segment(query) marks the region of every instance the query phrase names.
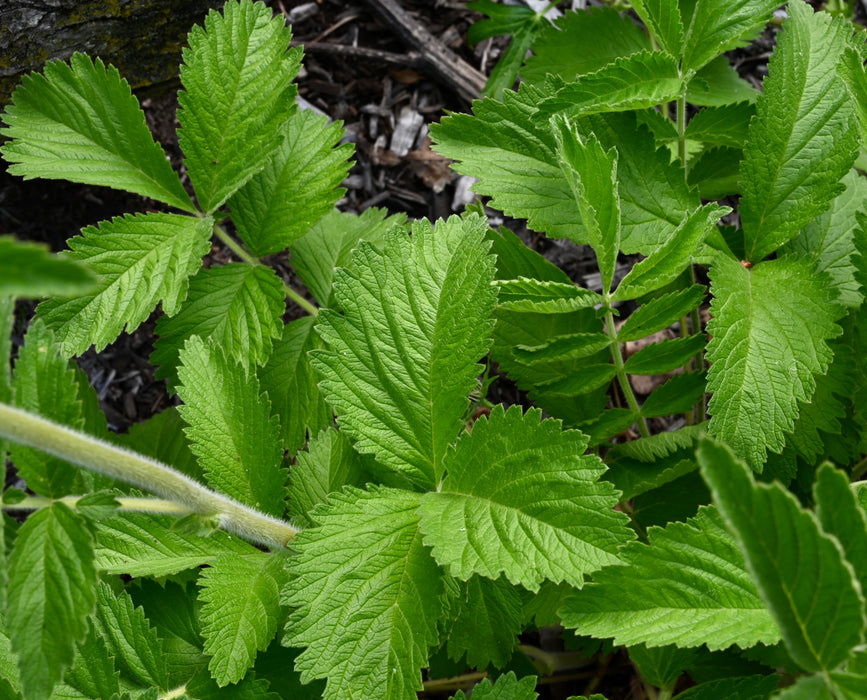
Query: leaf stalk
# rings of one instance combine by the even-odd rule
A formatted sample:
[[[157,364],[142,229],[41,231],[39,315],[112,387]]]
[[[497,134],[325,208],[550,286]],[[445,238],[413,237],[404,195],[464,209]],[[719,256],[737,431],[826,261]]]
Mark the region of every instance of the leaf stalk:
[[[613,314],[610,305],[610,295],[605,293],[605,329],[610,341],[612,359],[615,366],[617,379],[629,407],[638,417],[637,423],[642,437],[649,437],[650,433],[644,417],[640,415],[640,408],[624,368],[624,362],[620,344],[617,339]]]

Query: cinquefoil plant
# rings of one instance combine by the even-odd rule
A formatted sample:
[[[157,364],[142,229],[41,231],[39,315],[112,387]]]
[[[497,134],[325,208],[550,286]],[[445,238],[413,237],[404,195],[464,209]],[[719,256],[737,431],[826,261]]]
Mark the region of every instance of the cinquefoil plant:
[[[80,54],[24,81],[5,115],[3,154],[14,173],[127,188],[182,212],[129,215],[85,229],[62,261],[4,241],[35,275],[5,284],[6,294],[56,294],[41,304],[11,373],[0,372],[0,434],[33,496],[7,489],[2,508],[33,513],[21,523],[3,518],[10,556],[1,558],[0,693],[8,698],[411,698],[449,671],[443,657],[505,674],[477,685],[472,697],[531,699],[537,695],[525,658],[550,671],[557,659],[516,642],[527,627],[556,623],[627,648],[651,695],[669,699],[685,670],[699,683],[678,698],[859,698],[867,686],[864,587],[867,582],[867,498],[849,483],[864,470],[862,279],[865,185],[853,167],[866,122],[864,45],[848,25],[793,0],[757,107],[727,107],[719,83],[734,84],[719,56],[767,22],[774,2],[635,1],[646,35],[611,10],[569,16],[592,37],[624,36],[625,53],[588,70],[545,66],[542,43],[533,61],[551,76],[475,105],[475,115],[450,115],[434,132],[439,149],[476,178],[491,204],[549,234],[592,245],[599,262],[602,292],[582,289],[507,231],[492,232],[479,214],[408,225],[374,210],[357,217],[332,211],[347,164],[339,126],[294,108],[292,80],[301,55],[288,50],[289,33],[264,5],[242,0],[193,30],[183,59],[180,138],[196,204],[155,145],[128,85],[111,69]],[[134,328],[161,304],[155,363],[184,403],[121,436],[110,436],[93,392],[68,358]],[[472,423],[469,397],[485,392],[481,360],[489,354],[546,410],[496,406]],[[710,201],[713,177],[690,177],[720,144],[734,152],[740,226],[718,224],[732,209]],[[288,249],[296,272],[324,309],[308,302],[260,259]],[[621,345],[679,322],[682,336],[624,358]],[[686,368],[639,404],[628,375],[663,373]],[[212,235],[229,245],[242,262],[200,269]],[[648,419],[683,412],[692,424],[676,432],[650,435]],[[697,309],[707,295],[697,265],[709,265],[712,320],[708,346]],[[697,89],[724,101],[687,121],[686,103]],[[0,357],[10,358],[11,297],[0,305]],[[614,273],[620,252],[646,256],[618,283]],[[281,320],[287,296],[311,314],[286,326]],[[614,438],[633,424],[644,437],[626,443]],[[654,107],[675,102],[672,124]],[[619,327],[624,301],[639,305]],[[240,243],[225,231],[230,216]],[[610,396],[627,407],[605,408]]]

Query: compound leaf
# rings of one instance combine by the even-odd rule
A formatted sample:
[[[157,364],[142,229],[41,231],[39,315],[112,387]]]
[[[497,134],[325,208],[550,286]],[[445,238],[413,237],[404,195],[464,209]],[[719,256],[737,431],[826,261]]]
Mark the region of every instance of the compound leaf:
[[[502,310],[532,313],[565,313],[595,306],[602,303],[602,297],[594,291],[580,287],[571,282],[543,281],[532,278],[521,277],[513,280],[499,280],[494,283],[499,289],[497,309]]]
[[[725,441],[757,471],[761,471],[768,450],[778,452],[784,447],[784,434],[791,431],[798,411],[798,401],[808,401],[815,387],[814,374],[825,373],[832,356],[826,341],[840,333],[835,321],[841,314],[824,279],[818,276],[807,262],[788,258],[766,261],[748,269],[724,255],[718,255],[710,271],[713,298],[708,333],[712,337],[706,352],[711,365],[708,375],[708,390],[714,394],[709,405],[711,417],[709,432]]]
[[[192,336],[180,352],[178,396],[185,402],[178,410],[189,426],[185,431],[190,439],[192,452],[196,455],[210,486],[256,509],[276,517],[282,516],[284,510],[286,471],[280,468],[283,455],[277,417],[271,415],[270,400],[260,393],[257,377],[239,365],[228,360],[215,343],[206,344],[199,336]]]
[[[7,126],[0,130],[0,134],[10,139],[1,149],[4,158],[10,163],[9,173],[27,178],[51,178],[127,190],[193,213],[195,208],[169,164],[165,154],[149,132],[144,115],[126,80],[122,79],[115,68],[81,53],[74,53],[69,62],[51,61],[45,64],[44,74],[33,74],[24,77],[3,117]]]
[[[789,18],[785,23],[776,51],[770,62],[764,93],[757,103],[757,115],[752,121],[741,167],[742,195],[740,209],[745,238],[746,258],[754,263],[759,261],[791,238],[814,217],[824,211],[844,188],[839,182],[853,164],[856,153],[858,129],[849,95],[836,72],[836,65],[844,49],[849,29],[848,23],[824,13],[816,13],[802,0],[794,0],[788,6]]]
[[[336,147],[343,133],[339,123],[330,123],[326,117],[311,110],[297,110],[287,123],[285,140],[274,150],[272,158],[262,171],[254,175],[229,201],[233,221],[237,226],[238,234],[250,252],[259,257],[279,252],[309,231],[311,225],[330,211],[345,191],[337,186],[345,179],[349,166],[348,159],[354,149],[348,144]]]
[[[4,627],[11,639],[12,647],[18,658],[20,679],[24,697],[38,699],[49,697],[53,687],[60,679],[64,669],[72,663],[76,644],[84,639],[88,631],[87,618],[94,608],[97,577],[94,561],[93,537],[84,518],[60,502],[54,502],[51,506],[38,510],[19,529],[9,562],[8,604]]]
[[[724,521],[736,540],[758,589],[780,629],[789,654],[801,668],[813,672],[833,670],[845,661],[854,647],[862,643],[865,626],[865,619],[860,588],[837,540],[823,532],[816,517],[802,508],[796,497],[779,484],[756,483],[746,465],[737,459],[729,448],[708,438],[703,438],[696,453],[703,473]]]
[[[598,480],[605,467],[597,457],[583,454],[588,441],[579,431],[563,431],[558,420],[541,421],[541,411],[533,408],[525,414],[515,405],[506,412],[498,405],[488,419],[476,420],[472,433],[462,437],[446,459],[447,476],[440,490],[422,495],[420,511],[425,543],[433,548],[433,556],[456,577],[466,581],[474,573],[494,579],[502,573],[513,583],[537,591],[543,579],[582,586],[585,574],[618,561],[617,549],[631,538],[623,515],[612,510],[619,496],[610,483]]]
[[[653,527],[648,530],[648,544],[633,542],[620,552],[627,565],[604,568],[594,574],[594,581],[570,596],[559,611],[565,625],[596,637],[613,637],[618,645],[646,644],[650,646],[673,644],[683,647],[693,647],[706,643],[711,650],[724,649],[732,644],[747,648],[758,643],[773,644],[779,641],[780,633],[747,572],[743,557],[715,507],[701,507],[695,517],[685,522],[672,522],[664,528]]]
[[[366,243],[355,251],[351,268],[339,270],[335,284],[335,296],[342,313],[327,309],[319,314],[318,330],[330,349],[311,352],[313,365],[324,376],[321,389],[339,417],[338,421],[360,452],[376,454],[377,460],[414,485],[431,489],[441,473],[444,450],[457,438],[468,399],[480,370],[477,362],[489,349],[492,323],[489,319],[495,302],[495,291],[491,284],[495,265],[484,241],[487,223],[475,214],[463,219],[453,217],[434,228],[428,221],[413,222],[411,238],[397,229],[389,232],[383,252]]]
[[[77,261],[51,254],[47,245],[20,241],[11,236],[0,236],[0,296],[41,297],[52,295],[66,296],[90,293],[96,285],[96,277],[87,266]]]
[[[673,371],[687,363],[690,358],[703,350],[706,342],[706,337],[703,333],[697,335],[663,340],[646,346],[630,357],[625,363],[624,370],[627,374],[642,375],[662,374]]]
[[[212,10],[205,19],[204,28],[195,25],[187,37],[189,45],[184,51],[180,75],[183,88],[178,95],[179,140],[201,209],[209,213],[213,212],[258,171],[264,168],[283,139],[287,121],[295,107],[296,89],[291,83],[300,66],[301,49],[287,50],[292,36],[282,17],[274,17],[268,6],[248,0],[226,2],[222,14]]]
[[[625,342],[638,340],[646,337],[660,330],[667,328],[701,304],[706,294],[706,288],[702,285],[694,285],[688,288],[660,296],[644,304],[631,314],[617,331],[617,342]]]
[[[440,571],[422,542],[417,513],[419,494],[373,486],[369,493],[348,486],[343,492],[330,496],[328,505],[319,506],[311,515],[318,526],[300,533],[291,544],[298,555],[289,559],[288,568],[292,579],[283,591],[283,602],[297,608],[286,627],[285,644],[308,647],[295,660],[303,682],[318,678],[328,678],[324,699],[339,700],[350,697],[413,700],[422,687],[420,670],[427,664],[428,648],[437,643],[437,625],[444,589]]]
[[[114,341],[123,330],[133,331],[145,320],[160,301],[167,315],[175,314],[187,293],[188,278],[200,268],[202,258],[208,251],[213,220],[172,214],[151,213],[124,216],[83,229],[82,234],[69,240],[72,258],[86,263],[100,277],[96,293],[69,299],[51,299],[40,304],[38,314],[57,335],[67,355],[79,355],[94,344],[97,351]]]
[[[159,368],[156,374],[158,378],[174,376],[178,362],[178,355],[186,340],[195,335],[209,339],[222,348],[226,355],[247,367],[264,364],[270,355],[273,339],[279,337],[283,331],[281,317],[285,310],[285,300],[282,283],[273,270],[264,266],[253,266],[242,263],[232,263],[218,267],[204,269],[191,279],[188,298],[175,316],[159,318],[156,328],[158,338],[151,359]]]
[[[202,635],[205,639],[204,652],[211,656],[208,666],[212,676],[220,686],[236,683],[244,677],[255,661],[257,651],[264,651],[275,636],[282,614],[279,603],[280,590],[286,583],[288,577],[284,569],[285,558],[276,554],[262,554],[243,557],[227,555],[219,557],[212,566],[203,570],[198,580],[201,590],[199,598],[204,604],[201,613]]]

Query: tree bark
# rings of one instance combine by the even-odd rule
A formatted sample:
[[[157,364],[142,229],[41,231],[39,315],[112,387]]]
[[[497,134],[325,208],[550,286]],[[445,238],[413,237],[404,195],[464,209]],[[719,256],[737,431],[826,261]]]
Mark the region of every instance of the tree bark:
[[[0,107],[9,103],[12,91],[26,73],[41,70],[46,60],[65,60],[78,51],[101,57],[107,63],[114,64],[134,89],[160,91],[176,81],[186,35],[193,25],[201,22],[208,10],[222,6],[224,0],[0,0]]]

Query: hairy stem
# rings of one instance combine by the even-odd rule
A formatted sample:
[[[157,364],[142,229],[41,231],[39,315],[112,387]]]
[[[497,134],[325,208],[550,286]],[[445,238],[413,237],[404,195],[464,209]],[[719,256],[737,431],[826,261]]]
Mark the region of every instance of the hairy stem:
[[[644,417],[640,415],[640,409],[627,375],[624,369],[624,362],[620,344],[617,340],[613,314],[609,306],[608,294],[606,292],[605,301],[605,326],[606,332],[611,342],[610,344],[612,359],[615,366],[617,379],[629,407],[638,417],[638,426],[642,437],[649,437],[650,433]]]
[[[119,510],[126,511],[144,512],[184,516],[189,515],[192,511],[184,505],[168,500],[145,498],[116,497],[115,501],[119,504]],[[22,511],[37,510],[51,505],[56,502],[61,502],[73,509],[84,496],[67,496],[57,499],[39,496],[29,496],[18,502],[0,504],[1,510],[14,511]]]
[[[178,471],[157,461],[113,445],[86,434],[0,402],[0,437],[38,449],[65,460],[149,491],[163,498],[183,505],[188,511],[216,520],[221,528],[235,533],[253,542],[272,548],[285,548],[299,531],[287,522],[274,518],[209,489]]]

